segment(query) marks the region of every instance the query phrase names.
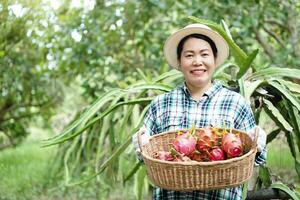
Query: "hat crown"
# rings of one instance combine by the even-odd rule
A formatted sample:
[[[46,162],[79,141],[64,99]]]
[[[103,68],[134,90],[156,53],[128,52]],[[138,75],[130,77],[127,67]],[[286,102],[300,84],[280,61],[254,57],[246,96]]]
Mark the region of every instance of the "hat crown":
[[[208,25],[193,23],[195,24],[190,24],[183,28],[202,28],[210,30],[213,30],[207,26]]]

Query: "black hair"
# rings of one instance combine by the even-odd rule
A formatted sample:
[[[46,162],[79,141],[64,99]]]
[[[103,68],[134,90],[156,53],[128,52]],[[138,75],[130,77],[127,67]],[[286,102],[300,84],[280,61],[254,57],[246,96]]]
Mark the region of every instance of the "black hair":
[[[190,38],[194,38],[201,39],[209,43],[212,49],[213,54],[216,59],[217,55],[217,49],[215,44],[213,40],[208,37],[208,36],[200,34],[192,34],[188,35],[183,38],[182,38],[177,47],[177,59],[180,60],[181,55],[183,48],[184,43]]]

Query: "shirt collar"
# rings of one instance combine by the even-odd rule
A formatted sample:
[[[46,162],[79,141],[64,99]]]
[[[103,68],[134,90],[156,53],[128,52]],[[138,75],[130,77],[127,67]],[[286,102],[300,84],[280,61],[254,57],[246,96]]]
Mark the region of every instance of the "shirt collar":
[[[212,86],[205,92],[203,96],[207,96],[209,98],[213,96],[222,88],[222,84],[219,81],[215,80],[214,82],[213,80]],[[190,92],[186,84],[186,82],[184,82],[183,86],[182,84],[182,89],[186,95],[191,96]]]

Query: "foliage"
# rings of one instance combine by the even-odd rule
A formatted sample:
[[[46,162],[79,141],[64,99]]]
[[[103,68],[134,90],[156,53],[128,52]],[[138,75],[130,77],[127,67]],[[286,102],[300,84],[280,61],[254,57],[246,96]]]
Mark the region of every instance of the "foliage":
[[[40,116],[47,120],[53,111],[53,107],[62,95],[59,86],[59,81],[53,81],[53,71],[49,68],[46,58],[48,52],[46,45],[49,39],[42,34],[47,31],[45,28],[47,22],[43,21],[45,17],[42,12],[36,12],[38,4],[34,5],[23,6],[20,4],[13,4],[3,1],[0,5],[0,18],[1,22],[0,27],[0,86],[0,150],[8,146],[14,146],[22,141],[28,133],[27,128],[29,120],[35,116]],[[15,11],[20,8],[20,12]]]
[[[155,96],[174,87],[177,81],[181,81],[180,74],[169,70],[162,53],[163,44],[170,32],[193,21],[185,16],[194,16],[198,18],[211,20],[206,22],[226,37],[231,46],[231,59],[217,70],[214,77],[222,80],[228,86],[239,90],[251,104],[258,123],[264,112],[277,124],[267,137],[269,141],[277,137],[279,132],[284,131],[299,175],[299,87],[297,83],[299,75],[299,26],[300,3],[294,0],[282,1],[262,1],[258,0],[244,1],[237,0],[203,1],[188,0],[176,1],[167,0],[127,1],[112,0],[108,1],[101,0],[89,1],[89,6],[76,7],[71,0],[60,1],[60,6],[54,10],[42,1],[3,1],[0,4],[0,52],[0,83],[1,87],[0,110],[0,144],[16,144],[26,135],[27,123],[35,114],[47,120],[54,113],[53,106],[62,99],[62,84],[79,83],[84,90],[82,95],[91,106],[85,111],[77,113],[76,117],[62,133],[50,140],[46,144],[59,144],[61,150],[57,160],[65,167],[66,185],[72,185],[74,177],[79,182],[93,175],[95,182],[108,192],[113,189],[109,187],[118,180],[133,181],[132,174],[137,171],[134,179],[136,195],[140,196],[142,187],[146,191],[148,185],[143,178],[143,172],[139,165],[132,165],[135,161],[129,140],[130,136],[136,129],[147,107],[147,103]],[[23,16],[17,16],[9,9],[16,4],[25,8]],[[7,143],[7,137],[12,141]]]

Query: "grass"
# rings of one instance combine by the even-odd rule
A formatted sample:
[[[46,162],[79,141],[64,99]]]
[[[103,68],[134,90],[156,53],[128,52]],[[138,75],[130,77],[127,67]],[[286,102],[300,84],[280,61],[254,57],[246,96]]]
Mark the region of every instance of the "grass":
[[[0,155],[0,175],[1,179],[0,184],[0,199],[19,200],[32,198],[33,196],[37,196],[43,191],[44,187],[48,182],[49,178],[49,160],[52,155],[53,149],[49,148],[40,148],[37,143],[27,142],[18,147],[2,151]]]
[[[268,145],[268,151],[267,164],[271,169],[273,174],[275,174],[281,180],[285,183],[289,184],[293,183],[300,184],[300,180],[299,177],[296,172],[295,167],[294,159],[291,154],[289,147],[285,138],[281,136],[280,136],[274,140],[270,143]]]
[[[120,195],[131,197],[135,195],[128,193],[131,190],[127,189],[120,183],[116,189],[116,192],[107,195],[105,188],[98,186],[94,182],[69,188],[63,186],[64,179],[58,178],[54,178],[51,173],[54,166],[52,162],[55,155],[56,146],[49,148],[41,148],[39,145],[40,143],[36,141],[28,141],[15,148],[7,149],[0,152],[0,200],[79,200],[83,199],[87,200],[104,199],[118,200],[124,198]],[[106,187],[112,188],[111,184]],[[132,187],[134,186],[128,185],[125,187]]]

